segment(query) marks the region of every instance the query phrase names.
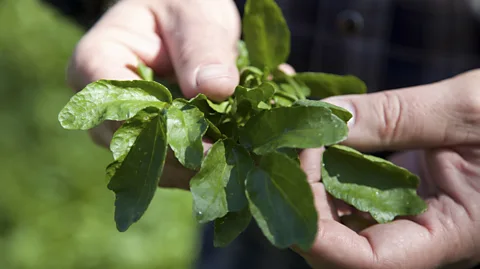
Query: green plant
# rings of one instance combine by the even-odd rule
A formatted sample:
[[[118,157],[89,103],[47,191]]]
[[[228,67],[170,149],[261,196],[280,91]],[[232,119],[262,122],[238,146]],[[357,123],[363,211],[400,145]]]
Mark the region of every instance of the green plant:
[[[273,245],[284,248],[295,245],[308,250],[317,234],[317,215],[312,192],[299,163],[298,150],[325,146],[322,170],[322,180],[328,193],[369,214],[380,223],[391,221],[397,216],[418,214],[426,210],[426,204],[416,193],[418,178],[406,170],[384,160],[363,154],[355,150],[338,144],[346,139],[348,132],[347,122],[352,116],[347,110],[318,100],[312,100],[340,94],[365,93],[366,85],[356,77],[311,72],[288,75],[279,70],[279,65],[285,62],[290,52],[290,33],[281,11],[273,0],[250,0],[246,3],[243,21],[244,42],[239,40],[239,55],[237,63],[240,74],[240,83],[231,97],[220,103],[213,102],[202,94],[188,100],[179,96],[176,86],[165,86],[153,80],[153,72],[142,64],[137,69],[143,80],[127,81],[102,80],[91,83],[73,97],[60,113],[59,120],[63,128],[83,130],[92,128],[105,120],[126,121],[114,135],[110,147],[115,161],[107,167],[108,188],[116,193],[115,216],[118,230],[125,231],[144,214],[156,191],[169,146],[182,166],[197,172],[190,182],[190,189],[193,199],[193,210],[199,223],[215,221],[215,246],[226,246],[242,232],[253,218]],[[208,137],[215,143],[204,158],[202,139]]]

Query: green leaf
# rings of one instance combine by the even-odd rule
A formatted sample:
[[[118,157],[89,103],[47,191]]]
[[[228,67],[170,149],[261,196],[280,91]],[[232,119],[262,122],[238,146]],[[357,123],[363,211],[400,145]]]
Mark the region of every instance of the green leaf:
[[[289,85],[292,89],[291,91],[297,96],[301,99],[305,99],[305,97],[310,95],[311,94],[310,90],[302,81],[298,81],[294,79],[293,75],[289,75],[285,73],[281,70],[277,69],[273,71],[274,82],[280,84],[285,84]]]
[[[239,85],[248,88],[256,87],[262,84],[263,78],[264,78],[264,74],[261,70],[257,68],[252,66],[248,66],[248,67],[243,68],[240,74],[240,80]]]
[[[203,149],[202,139],[206,132],[208,127],[208,124],[204,117],[203,113],[196,107],[192,105],[174,101],[172,106],[168,108],[167,115],[167,134],[169,146],[170,146],[179,162],[185,167],[194,170],[199,169],[203,159],[204,150]]]
[[[184,98],[184,96],[180,87],[176,82],[173,82],[166,79],[158,78],[154,78],[156,79],[154,80],[163,85],[167,88],[168,88],[171,94],[174,99]]]
[[[151,107],[139,111],[133,118],[126,121],[115,133],[112,138],[110,145],[110,150],[112,151],[114,159],[117,160],[121,157],[127,154],[130,149],[135,142],[137,138],[144,128],[151,122],[152,118],[158,116],[158,109]]]
[[[305,84],[309,88],[311,92],[311,96],[320,99],[326,98],[331,96],[351,94],[361,94],[366,93],[367,88],[365,83],[357,77],[349,75],[344,76],[340,75],[331,74],[323,73],[306,72],[302,73],[298,73],[294,75],[294,79]]]
[[[246,149],[230,140],[226,140],[227,163],[232,167],[230,173],[226,189],[227,194],[228,208],[230,212],[236,212],[242,210],[248,203],[245,194],[245,180],[247,176],[249,171],[254,168],[254,164],[253,160]]]
[[[347,138],[348,128],[344,121],[333,114],[328,108],[322,107],[299,107],[285,107],[275,108],[267,111],[265,110],[254,116],[248,121],[240,132],[240,143],[257,154],[263,154],[274,151],[279,148],[285,147],[292,148],[315,148],[338,143]]]
[[[206,134],[207,136],[215,141],[216,141],[225,137],[216,125],[213,124],[209,119],[205,118],[206,121],[208,125],[208,128]]]
[[[153,70],[141,62],[140,62],[137,69],[137,72],[142,79],[148,81],[153,81],[154,75]]]
[[[280,83],[279,86],[280,90],[276,92],[276,95],[279,95],[284,97],[294,102],[302,98],[300,98],[300,97],[297,93],[295,88],[291,85],[286,83]]]
[[[223,217],[215,220],[214,225],[214,247],[226,247],[246,229],[251,221],[252,216],[247,205],[244,209],[238,212],[230,212]]]
[[[173,101],[169,91],[163,86],[155,82],[139,80],[133,81],[123,81],[101,80],[87,85],[83,90],[74,95],[61,111],[58,118],[63,128],[68,129],[77,129],[84,130],[92,128],[96,126],[105,120],[111,120],[120,121],[128,119],[134,116],[139,111],[147,107],[155,107],[162,108]]]
[[[291,159],[298,163],[300,163],[299,154],[296,149],[292,148],[280,148],[276,150],[278,152],[285,155]]]
[[[112,176],[107,188],[115,192],[116,196],[115,205],[115,220],[119,231],[125,231],[134,223],[140,219],[148,207],[154,195],[158,185],[159,178],[162,173],[166,156],[167,149],[166,122],[163,115],[155,115],[148,123],[139,134],[135,142],[128,153],[124,157],[110,165],[107,173]]]
[[[275,107],[289,107],[297,100],[292,98],[283,94],[276,93],[273,98],[275,105]]]
[[[304,172],[297,163],[286,156],[282,154],[274,152],[264,156],[260,161],[260,165],[249,173],[246,182],[246,190],[251,212],[256,221],[263,233],[273,245],[279,248],[286,248],[293,245],[297,245],[304,250],[308,250],[313,242],[317,232],[317,226],[318,216],[314,204],[313,194]]]
[[[107,182],[111,180],[111,179],[122,164],[123,160],[125,157],[125,155],[122,155],[116,160],[109,164],[106,169],[106,178]]]
[[[253,161],[246,150],[232,141],[226,140],[219,140],[211,148],[202,164],[200,171],[194,176],[190,182],[190,188],[193,198],[193,207],[198,222],[203,223],[225,216],[230,211],[239,211],[243,209],[247,203],[244,191],[244,181],[248,172],[253,166]]]
[[[334,114],[345,122],[347,122],[352,118],[352,114],[347,110],[341,107],[325,102],[317,100],[309,100],[305,99],[303,100],[299,100],[294,103],[293,106],[315,107],[324,107],[330,109],[332,112]]]
[[[248,103],[250,108],[256,111],[261,110],[266,108],[270,108],[269,101],[275,92],[275,86],[270,82],[265,82],[256,88],[250,89],[241,86],[237,86],[235,93],[235,101],[232,110],[233,113],[236,113],[238,106],[241,106],[243,104]],[[262,104],[264,108],[261,108]]]
[[[218,124],[218,128],[221,132],[223,134],[227,137],[236,140],[234,139],[238,137],[238,127],[237,123],[232,121],[227,121],[229,122],[225,122],[219,125]]]
[[[328,148],[323,155],[322,181],[327,191],[335,197],[344,201],[361,211],[369,212],[377,222],[382,223],[391,221],[397,216],[412,215],[416,215],[425,211],[427,207],[426,204],[416,193],[419,182],[418,178],[407,170],[397,166],[385,160],[373,156],[365,155],[348,147],[336,145]]]
[[[238,55],[236,61],[237,69],[241,70],[246,67],[250,65],[249,56],[247,48],[245,43],[243,40],[239,40],[237,44]]]
[[[251,64],[263,70],[266,68],[272,70],[282,63],[286,62],[290,52],[290,32],[281,10],[274,0],[247,0],[244,11],[243,24],[243,30],[244,38],[249,54]]]
[[[188,103],[194,105],[198,108],[205,114],[207,115],[213,112],[215,112],[223,114],[228,112],[227,108],[228,108],[229,104],[228,101],[226,101],[219,103],[215,103],[210,100],[203,94],[198,94],[197,96],[189,100],[188,99]]]

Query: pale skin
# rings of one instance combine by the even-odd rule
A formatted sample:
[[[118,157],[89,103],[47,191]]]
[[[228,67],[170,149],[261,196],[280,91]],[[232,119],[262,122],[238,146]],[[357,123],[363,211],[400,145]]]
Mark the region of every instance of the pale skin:
[[[301,154],[301,162],[311,184],[319,216],[319,230],[313,248],[307,252],[298,251],[313,268],[419,268],[469,268],[480,261],[480,91],[480,70],[473,70],[467,73],[432,84],[365,95],[336,97],[325,100],[349,109],[355,116],[349,123],[350,132],[345,144],[363,151],[395,150],[399,152],[391,158],[393,162],[408,169],[421,177],[420,195],[426,199],[430,209],[418,216],[400,218],[388,224],[377,224],[366,227],[355,227],[339,217],[348,212],[364,216],[333,199],[325,192],[320,176],[321,149],[304,150]],[[235,67],[236,41],[240,34],[240,18],[233,2],[226,0],[162,0],[123,0],[111,9],[79,42],[68,69],[68,82],[73,89],[80,90],[87,84],[99,79],[139,79],[132,69],[140,59],[155,70],[158,75],[177,79],[186,97],[192,97],[201,92],[213,99],[220,100],[232,94],[239,78]],[[162,186],[186,188],[193,172],[182,168],[171,155],[167,161]],[[96,143],[107,146],[118,124],[107,123],[90,132]],[[284,66],[286,72],[294,72],[290,66]],[[212,145],[205,142],[206,151]]]

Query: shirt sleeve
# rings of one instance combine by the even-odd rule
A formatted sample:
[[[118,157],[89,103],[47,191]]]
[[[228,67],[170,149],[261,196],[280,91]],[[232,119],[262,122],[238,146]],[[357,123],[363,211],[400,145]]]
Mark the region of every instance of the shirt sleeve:
[[[90,28],[103,14],[106,10],[118,0],[40,0],[41,2],[46,4],[54,8],[64,15],[69,18],[82,27],[86,29]]]

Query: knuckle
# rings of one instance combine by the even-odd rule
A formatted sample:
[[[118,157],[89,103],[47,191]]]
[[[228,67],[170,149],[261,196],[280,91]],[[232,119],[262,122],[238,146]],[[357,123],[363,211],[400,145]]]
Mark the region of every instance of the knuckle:
[[[463,134],[465,134],[464,140],[471,141],[480,139],[480,129],[477,127],[480,123],[480,90],[478,89],[476,84],[480,81],[480,71],[472,71],[464,75],[463,79],[450,85],[458,91],[450,96],[454,100],[453,114],[453,118],[456,122],[456,130],[461,129]]]
[[[454,84],[450,86],[457,89],[457,93],[455,95],[450,97],[457,99],[457,103],[459,110],[467,115],[473,114],[478,115],[480,112],[480,93],[477,87],[478,81],[480,81],[480,69],[468,72],[462,75],[462,79],[456,80],[451,80]],[[462,91],[461,95],[457,94]]]
[[[446,125],[444,139],[445,144],[457,143],[464,144],[478,143],[480,140],[480,128],[478,128],[480,121],[480,92],[477,85],[480,80],[480,69],[476,69],[456,76],[445,81],[445,86],[446,94],[442,96],[441,107],[444,116]]]
[[[379,93],[381,97],[380,101],[379,114],[380,119],[382,119],[380,128],[378,130],[378,136],[381,140],[383,144],[387,144],[399,137],[401,134],[401,128],[399,128],[402,120],[402,109],[403,111],[402,103],[399,96],[397,94],[387,91]]]
[[[475,88],[469,88],[464,96],[463,104],[460,104],[466,119],[467,123],[472,124],[476,124],[480,123],[480,92]]]
[[[304,169],[304,171],[307,176],[307,181],[311,183],[319,182],[321,177],[320,168],[318,167],[309,166]]]

